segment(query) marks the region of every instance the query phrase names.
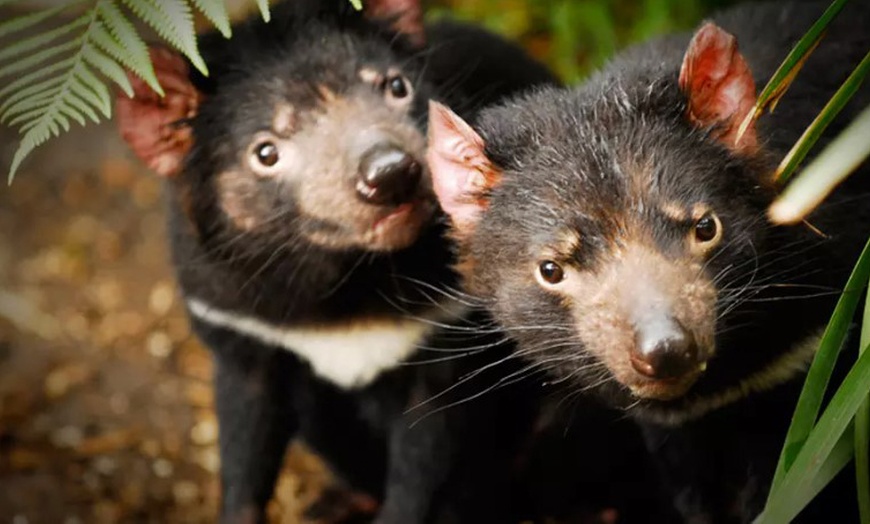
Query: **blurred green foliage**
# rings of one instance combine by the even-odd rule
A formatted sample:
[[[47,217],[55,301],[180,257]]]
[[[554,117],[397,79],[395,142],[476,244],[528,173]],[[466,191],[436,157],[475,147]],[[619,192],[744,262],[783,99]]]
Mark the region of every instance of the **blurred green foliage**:
[[[459,19],[482,24],[489,29],[521,42],[532,54],[548,63],[567,82],[574,83],[601,65],[618,50],[632,43],[644,40],[658,34],[691,28],[713,10],[736,3],[734,0],[439,0],[430,0],[428,12],[431,17],[449,15]]]

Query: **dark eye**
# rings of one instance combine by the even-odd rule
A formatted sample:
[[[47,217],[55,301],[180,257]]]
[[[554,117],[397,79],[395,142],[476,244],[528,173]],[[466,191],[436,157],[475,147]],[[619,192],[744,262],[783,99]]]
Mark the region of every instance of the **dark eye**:
[[[539,271],[542,278],[549,284],[559,284],[564,278],[564,272],[561,266],[556,262],[548,260],[543,262],[539,265]]]
[[[264,142],[256,147],[255,152],[258,161],[263,165],[269,167],[273,166],[279,161],[279,154],[277,146],[271,142]]]
[[[708,212],[698,219],[694,226],[696,239],[700,242],[709,242],[717,238],[719,230],[719,223],[714,214]]]
[[[409,93],[407,82],[402,76],[391,76],[386,81],[386,87],[389,93],[393,98],[400,99],[407,97]]]

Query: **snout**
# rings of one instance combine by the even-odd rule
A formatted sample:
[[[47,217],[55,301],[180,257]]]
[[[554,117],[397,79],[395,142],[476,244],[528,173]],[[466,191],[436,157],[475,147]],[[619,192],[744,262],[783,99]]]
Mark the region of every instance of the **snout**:
[[[387,145],[378,145],[366,152],[361,159],[356,188],[357,196],[364,202],[375,205],[388,206],[397,206],[411,201],[417,195],[423,172],[422,164],[412,155],[397,146]]]
[[[635,343],[630,353],[631,366],[639,373],[654,380],[677,381],[692,375],[702,370],[704,363],[703,355],[693,335],[675,318],[658,318],[636,326]]]

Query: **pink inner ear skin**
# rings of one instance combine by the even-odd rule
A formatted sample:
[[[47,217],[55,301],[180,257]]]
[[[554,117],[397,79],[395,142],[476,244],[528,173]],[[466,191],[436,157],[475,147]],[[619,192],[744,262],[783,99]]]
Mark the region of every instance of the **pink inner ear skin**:
[[[707,23],[696,32],[685,55],[680,73],[679,84],[689,99],[688,118],[696,125],[704,128],[717,126],[719,130],[718,139],[737,154],[754,154],[758,147],[757,133],[754,124],[748,128],[738,142],[737,137],[739,127],[743,119],[752,109],[756,102],[755,84],[749,67],[743,56],[739,53],[736,37],[712,23]]]
[[[481,137],[465,122],[444,105],[430,100],[429,115],[429,141],[427,153],[427,159],[432,177],[434,190],[444,211],[450,216],[457,232],[463,235],[471,233],[486,205],[485,201],[480,197],[480,193],[498,182],[498,173],[490,164],[484,153],[484,143]]]
[[[189,126],[176,124],[181,120],[192,118],[196,113],[202,96],[191,83],[188,77],[188,66],[182,57],[166,49],[153,47],[150,52],[158,80],[166,95],[162,98],[141,79],[132,74],[127,73],[135,94],[132,99],[121,93],[116,100],[116,119],[120,133],[138,157],[150,168],[162,176],[174,176],[180,172],[183,160],[192,144],[192,136]]]
[[[393,24],[394,30],[407,36],[414,45],[421,46],[425,43],[425,33],[423,19],[423,11],[419,0],[365,0],[363,4],[365,13],[372,18],[397,19]]]

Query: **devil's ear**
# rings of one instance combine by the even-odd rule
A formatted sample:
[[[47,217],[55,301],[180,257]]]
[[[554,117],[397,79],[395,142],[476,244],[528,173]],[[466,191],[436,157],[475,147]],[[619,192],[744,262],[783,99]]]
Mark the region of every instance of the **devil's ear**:
[[[188,63],[178,54],[165,48],[153,47],[149,50],[157,78],[166,95],[162,97],[138,77],[128,72],[128,76],[135,95],[131,99],[121,92],[116,99],[116,121],[121,135],[140,159],[149,167],[162,176],[174,176],[180,172],[184,158],[192,145],[193,139],[188,121],[195,116],[202,96],[190,81]]]
[[[425,36],[423,20],[423,11],[420,0],[363,0],[365,14],[372,18],[391,20],[393,29],[399,33],[406,35],[415,45],[422,45],[425,40]]]
[[[430,100],[429,117],[427,160],[431,173],[434,190],[443,210],[450,216],[455,232],[461,237],[472,233],[482,213],[487,207],[486,195],[501,179],[500,173],[485,156],[483,139],[464,121],[447,107]]]
[[[735,37],[713,23],[706,23],[695,34],[686,52],[680,73],[679,84],[689,100],[687,117],[697,126],[705,128],[714,128],[720,141],[736,153],[752,153],[758,148],[757,135],[754,123],[749,126],[738,140],[738,130],[744,118],[752,109],[756,102],[755,84],[749,66],[739,51]]]

